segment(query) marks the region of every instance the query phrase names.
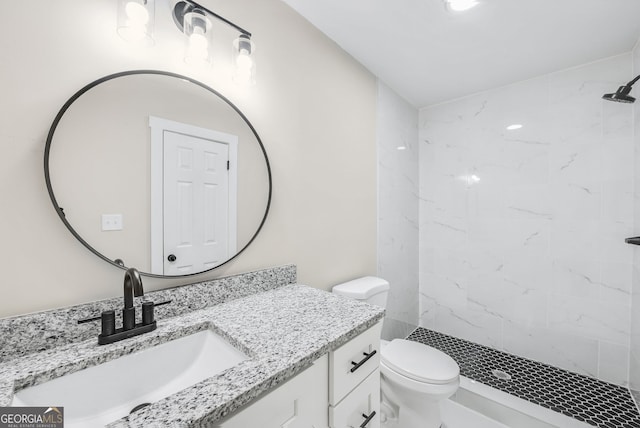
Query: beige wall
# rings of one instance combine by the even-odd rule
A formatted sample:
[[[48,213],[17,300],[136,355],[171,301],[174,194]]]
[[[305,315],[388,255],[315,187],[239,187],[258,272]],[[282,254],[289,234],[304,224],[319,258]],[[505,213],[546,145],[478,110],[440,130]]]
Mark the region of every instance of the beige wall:
[[[3,5],[0,29],[2,103],[0,107],[0,194],[4,200],[0,225],[2,267],[0,317],[74,304],[121,294],[123,272],[95,257],[71,236],[55,214],[46,191],[42,167],[45,138],[55,114],[70,95],[84,85],[104,75],[128,69],[160,69],[189,75],[215,88],[230,98],[247,116],[263,139],[272,164],[274,189],[271,212],[264,229],[253,245],[234,262],[213,272],[181,280],[145,279],[145,289],[157,289],[285,263],[297,263],[299,282],[326,289],[338,281],[376,272],[376,166],[375,123],[376,83],[374,77],[318,31],[278,0],[209,0],[202,3],[253,32],[256,45],[258,84],[246,95],[230,85],[226,69],[234,32],[216,26],[218,59],[214,70],[205,72],[189,69],[182,60],[182,39],[171,21],[166,0],[156,0],[156,46],[147,49],[135,48],[124,43],[115,33],[115,2],[99,0],[36,0],[27,16],[19,2]]]

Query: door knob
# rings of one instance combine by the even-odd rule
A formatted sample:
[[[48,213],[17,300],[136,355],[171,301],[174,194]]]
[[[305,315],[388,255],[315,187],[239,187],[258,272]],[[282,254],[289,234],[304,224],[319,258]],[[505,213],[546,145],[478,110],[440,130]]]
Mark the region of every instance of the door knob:
[[[167,259],[168,259],[169,262],[173,262],[176,261],[177,258],[176,257],[174,254],[170,254]]]

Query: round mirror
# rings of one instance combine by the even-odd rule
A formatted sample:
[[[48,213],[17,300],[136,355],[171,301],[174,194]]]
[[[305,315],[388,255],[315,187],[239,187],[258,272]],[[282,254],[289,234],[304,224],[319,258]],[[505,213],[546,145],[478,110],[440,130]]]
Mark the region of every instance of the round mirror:
[[[44,163],[47,188],[56,211],[71,233],[91,251],[110,263],[122,267],[134,267],[147,276],[181,276],[197,274],[216,268],[236,257],[255,239],[266,219],[271,199],[271,173],[266,151],[256,131],[241,111],[217,91],[193,79],[173,73],[149,70],[135,70],[109,75],[82,88],[67,101],[56,116],[47,137]]]

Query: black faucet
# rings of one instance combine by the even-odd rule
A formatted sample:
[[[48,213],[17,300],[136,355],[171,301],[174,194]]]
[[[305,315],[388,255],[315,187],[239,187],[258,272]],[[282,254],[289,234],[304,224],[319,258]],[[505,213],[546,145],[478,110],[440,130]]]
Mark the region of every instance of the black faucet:
[[[124,278],[124,307],[122,312],[123,322],[123,330],[129,330],[135,327],[135,309],[133,306],[133,296],[138,297],[144,295],[141,276],[138,270],[134,268],[130,268],[126,270]]]
[[[98,338],[98,343],[102,345],[111,343],[142,334],[153,330],[157,327],[154,317],[154,302],[143,302],[142,307],[142,322],[136,325],[135,318],[134,297],[144,296],[142,281],[139,271],[133,267],[126,270],[124,280],[124,307],[122,311],[122,328],[118,329],[115,328],[115,311],[111,310],[103,312],[101,316],[102,326],[102,331]]]

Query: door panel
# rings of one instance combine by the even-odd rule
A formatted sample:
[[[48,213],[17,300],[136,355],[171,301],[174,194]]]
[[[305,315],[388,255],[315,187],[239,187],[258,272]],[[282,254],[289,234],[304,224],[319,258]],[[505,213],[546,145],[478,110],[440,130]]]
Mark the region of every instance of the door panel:
[[[171,275],[196,272],[216,266],[229,257],[229,176],[227,166],[229,155],[227,144],[165,130],[163,138],[163,216],[164,274]],[[169,261],[169,255],[175,255],[175,260]]]

